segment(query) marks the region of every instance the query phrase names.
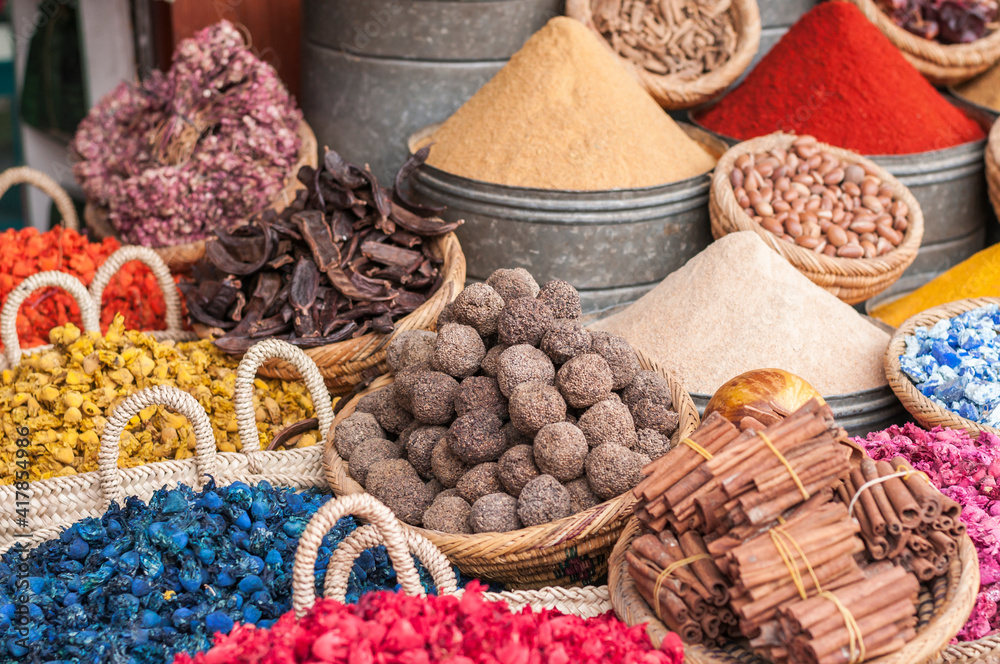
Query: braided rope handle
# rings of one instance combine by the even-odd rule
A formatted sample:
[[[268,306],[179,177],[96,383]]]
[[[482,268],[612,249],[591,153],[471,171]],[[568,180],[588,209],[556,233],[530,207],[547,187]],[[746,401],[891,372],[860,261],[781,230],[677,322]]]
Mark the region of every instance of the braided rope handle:
[[[120,271],[125,264],[132,261],[138,261],[150,268],[164,297],[166,332],[182,332],[181,304],[176,285],[167,266],[157,253],[148,247],[138,246],[124,246],[109,256],[97,270],[91,283],[89,293],[99,308],[102,304],[103,293],[114,274]]]
[[[294,561],[292,585],[292,603],[297,615],[301,617],[315,602],[315,567],[319,548],[323,538],[336,524],[340,518],[350,515],[360,517],[374,526],[380,534],[403,591],[410,595],[425,596],[424,590],[412,561],[407,538],[392,512],[384,505],[366,493],[346,495],[329,501],[316,512],[301,535]]]
[[[102,433],[98,455],[98,469],[103,494],[109,506],[112,501],[122,501],[123,491],[118,464],[121,434],[131,418],[149,406],[165,406],[185,416],[192,423],[196,440],[195,460],[198,466],[200,485],[216,472],[216,444],[210,420],[204,408],[189,394],[174,387],[160,385],[141,390],[130,395],[112,411]]]
[[[314,411],[319,422],[320,446],[325,445],[326,438],[334,420],[332,401],[322,376],[315,362],[300,349],[284,341],[277,339],[267,339],[256,344],[247,351],[237,368],[234,401],[240,439],[243,452],[252,456],[261,449],[260,440],[252,401],[254,380],[260,367],[269,359],[278,358],[285,360],[297,368],[311,395]]]
[[[595,617],[613,610],[608,585],[566,588],[555,586],[532,590],[523,590],[483,593],[484,598],[493,601],[505,601],[509,609],[516,612],[528,605],[536,610],[543,609],[554,609],[568,615],[574,615],[584,618]]]
[[[13,186],[19,184],[31,184],[51,197],[55,203],[60,214],[65,228],[79,231],[80,224],[76,209],[70,197],[63,187],[54,179],[42,171],[25,166],[21,166],[7,169],[0,174],[0,198]]]
[[[75,277],[67,273],[56,271],[47,271],[35,274],[25,279],[10,293],[0,312],[0,340],[4,345],[4,352],[10,366],[14,367],[19,364],[22,352],[17,334],[17,314],[24,301],[35,291],[41,288],[53,286],[63,288],[76,300],[80,309],[84,331],[100,331],[100,318],[98,306],[90,296],[85,286]]]

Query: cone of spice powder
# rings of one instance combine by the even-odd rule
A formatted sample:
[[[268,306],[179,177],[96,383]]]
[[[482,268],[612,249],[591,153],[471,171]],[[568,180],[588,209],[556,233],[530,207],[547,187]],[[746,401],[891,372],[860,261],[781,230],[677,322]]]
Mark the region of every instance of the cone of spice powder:
[[[803,16],[749,74],[743,83],[710,109],[693,117],[702,125],[725,136],[745,140],[779,131],[813,135],[820,141],[868,155],[912,154],[942,149],[985,138],[981,127],[942,97],[855,5],[839,0],[822,3]]]
[[[689,137],[658,105],[585,25],[565,17],[556,17],[530,39],[507,65],[425,141],[433,144],[427,164],[449,173],[480,181],[510,186],[562,190],[601,190],[638,188],[662,185],[703,174],[713,167],[716,159]]]

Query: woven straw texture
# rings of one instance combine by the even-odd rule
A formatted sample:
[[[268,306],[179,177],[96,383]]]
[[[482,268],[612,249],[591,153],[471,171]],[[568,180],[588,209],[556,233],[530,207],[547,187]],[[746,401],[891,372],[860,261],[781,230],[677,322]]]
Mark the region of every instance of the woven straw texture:
[[[299,158],[286,179],[284,188],[271,203],[271,207],[279,212],[293,202],[299,189],[304,188],[297,178],[298,170],[306,164],[316,169],[318,162],[318,154],[317,141],[313,132],[306,122],[302,121],[298,129],[300,140]],[[192,242],[153,248],[173,272],[186,272],[205,254],[205,239]],[[96,238],[119,237],[109,220],[107,208],[88,201],[84,210],[84,219],[87,227]]]
[[[952,318],[972,309],[992,304],[1000,304],[1000,298],[977,298],[961,300],[931,308],[906,320],[897,330],[891,339],[884,358],[886,376],[892,389],[905,408],[922,427],[929,429],[939,426],[963,430],[974,436],[984,431],[1000,436],[1000,429],[981,424],[965,419],[935,403],[921,393],[901,368],[899,357],[905,353],[905,338],[914,334],[916,327],[930,327],[942,319]]]
[[[859,164],[893,188],[895,196],[909,207],[908,226],[900,246],[883,256],[869,259],[852,259],[826,256],[783,240],[764,228],[745,213],[737,201],[730,178],[735,162],[741,155],[763,153],[776,148],[788,149],[797,136],[777,132],[772,134],[740,143],[729,149],[717,163],[713,176],[709,207],[713,237],[718,239],[727,234],[739,231],[754,231],[770,246],[813,282],[850,304],[864,301],[882,292],[894,283],[916,258],[924,232],[924,218],[919,204],[907,188],[893,176],[873,162],[853,152],[820,143],[816,144],[835,157]]]
[[[631,513],[635,501],[630,492],[584,511],[550,523],[509,532],[457,535],[403,525],[427,538],[467,575],[501,583],[517,589],[541,588],[551,586],[585,585],[602,576],[607,568],[607,557]],[[333,434],[338,423],[354,412],[360,394],[341,410],[327,439],[324,462],[330,487],[339,495],[362,493],[365,489],[349,475],[347,463],[339,456],[333,443]],[[650,359],[638,353],[642,369],[655,371],[665,377],[670,386],[674,405],[679,415],[680,425],[672,440],[674,444],[697,427],[699,419],[694,403],[675,377]],[[394,380],[387,374],[370,385],[369,392],[391,384]]]
[[[63,226],[68,229],[79,230],[80,226],[76,209],[70,196],[52,177],[38,170],[25,166],[21,166],[8,169],[0,173],[0,197],[7,193],[12,186],[19,184],[31,184],[48,195],[55,203],[61,217]]]
[[[146,501],[157,490],[182,483],[194,487],[201,487],[205,477],[211,475],[219,483],[268,481],[275,485],[299,488],[327,487],[322,465],[326,429],[321,424],[333,421],[332,403],[317,369],[299,348],[272,338],[252,347],[238,369],[234,402],[241,441],[242,453],[217,452],[212,429],[203,408],[189,395],[173,387],[157,386],[133,393],[114,409],[102,434],[98,471],[31,482],[18,499],[15,486],[0,486],[0,553],[17,541],[30,545],[55,537],[61,529],[83,518],[100,516],[111,502],[132,494]],[[279,357],[302,370],[320,423],[321,439],[317,444],[306,448],[278,451],[261,450],[252,403],[253,382],[257,367],[271,357]],[[131,417],[148,405],[169,406],[193,422],[196,439],[196,454],[192,459],[163,461],[123,470],[117,466],[121,431]],[[14,507],[26,492],[30,498],[27,524],[19,523]]]
[[[968,44],[946,45],[919,37],[894,24],[888,15],[881,10],[874,0],[849,0],[859,8],[900,51],[908,61],[932,83],[939,86],[954,85],[965,81],[987,70],[1000,59],[1000,31],[996,31],[983,38]]]
[[[432,576],[439,595],[460,594],[450,562],[428,539],[411,529],[405,529],[388,508],[368,494],[351,494],[328,502],[313,516],[300,538],[293,570],[293,608],[300,617],[315,603],[314,578],[318,550],[324,537],[342,517],[352,515],[369,522],[346,537],[330,557],[325,578],[324,596],[341,602],[345,600],[348,578],[356,558],[365,549],[384,544],[404,592],[410,595],[425,596],[411,556],[416,556]],[[598,587],[589,586],[581,588],[550,588],[483,594],[488,600],[506,602],[513,612],[527,606],[537,609],[552,609],[586,618],[601,615],[612,609],[606,586]]]
[[[995,213],[1000,219],[1000,123],[994,123],[990,131],[987,146],[985,152],[985,167],[988,195]]]
[[[622,56],[613,50],[604,37],[597,29],[593,20],[593,0],[566,0],[566,15],[583,23],[596,34],[632,75],[663,108],[670,110],[688,109],[708,102],[720,95],[744,73],[758,51],[761,34],[761,18],[756,0],[733,0],[730,5],[737,34],[737,45],[735,51],[724,65],[708,73],[693,79],[682,78],[675,75],[654,74],[640,64]]]
[[[954,559],[947,575],[934,580],[930,588],[922,588],[918,609],[917,636],[901,650],[891,655],[868,660],[868,664],[927,664],[939,660],[939,656],[965,623],[974,604],[979,587],[979,568],[975,548],[968,536],[963,536],[959,544],[959,557]],[[628,570],[625,554],[631,544],[644,531],[637,519],[631,519],[611,555],[609,566],[609,583],[612,601],[617,615],[629,625],[647,623],[647,631],[654,644],[659,645],[669,630],[658,618],[636,589]],[[767,660],[757,656],[740,643],[730,642],[717,649],[697,645],[684,646],[687,664],[766,664]],[[947,661],[970,661],[959,657]],[[967,643],[948,648],[949,652]]]

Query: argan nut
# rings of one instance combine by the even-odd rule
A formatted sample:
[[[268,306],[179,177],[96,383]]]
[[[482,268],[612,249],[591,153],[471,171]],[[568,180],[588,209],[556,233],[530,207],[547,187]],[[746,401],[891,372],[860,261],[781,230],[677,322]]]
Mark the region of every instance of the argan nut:
[[[518,497],[526,483],[541,474],[534,461],[534,451],[531,444],[523,444],[512,447],[501,456],[498,462],[498,472],[500,480],[505,490],[513,496]]]
[[[521,297],[507,302],[500,314],[498,321],[498,337],[500,342],[510,345],[526,344],[537,347],[555,318],[550,308],[544,302],[528,297]]]
[[[437,496],[428,509],[424,512],[422,520],[424,528],[437,531],[455,534],[472,534],[473,530],[470,524],[471,506],[462,498],[455,496],[446,496],[442,493]]]
[[[486,354],[486,347],[476,329],[469,326],[451,323],[443,326],[439,329],[432,359],[432,366],[436,369],[456,378],[463,378],[471,375],[478,371],[480,365]]]
[[[468,412],[455,420],[449,429],[446,439],[453,452],[466,464],[471,466],[498,459],[505,450],[505,441],[501,431],[501,423],[494,413],[481,409]],[[446,486],[449,484],[439,477]]]
[[[543,474],[533,479],[526,484],[519,497],[517,511],[521,522],[524,526],[529,527],[547,523],[570,516],[572,512],[570,495],[567,489],[552,476]]]
[[[627,406],[617,399],[606,399],[595,404],[580,416],[578,425],[585,437],[590,449],[606,443],[615,443],[630,449],[635,447],[637,440],[635,424],[630,411]]]
[[[557,364],[562,364],[576,356],[590,352],[592,345],[592,335],[578,320],[562,319],[555,319],[542,339],[540,348]]]
[[[481,497],[492,493],[502,492],[504,490],[499,477],[498,466],[497,462],[486,462],[475,466],[468,471],[460,478],[455,487],[461,497],[472,505]]]
[[[554,317],[558,319],[579,319],[582,314],[579,291],[566,281],[556,279],[548,282],[541,288],[537,296],[538,300],[544,302],[550,309]]]
[[[522,526],[517,513],[518,503],[516,498],[505,493],[498,492],[481,497],[472,506],[469,520],[473,531],[477,533],[496,532],[508,532],[520,529]]]
[[[534,461],[542,473],[551,475],[561,482],[567,482],[580,477],[583,473],[589,447],[582,431],[574,425],[567,422],[546,425],[536,435],[534,445]]]
[[[605,332],[594,332],[592,336],[593,340],[592,351],[605,359],[611,371],[613,380],[612,389],[619,390],[629,385],[641,368],[637,355],[629,342],[622,337]]]
[[[456,298],[452,304],[452,311],[456,321],[473,328],[483,337],[489,337],[497,334],[497,322],[505,303],[503,298],[489,285],[482,283],[474,283],[468,285]]]
[[[550,358],[543,352],[537,348],[526,344],[520,344],[508,348],[500,354],[498,361],[497,380],[502,393],[509,399],[514,388],[521,383],[532,382],[540,382],[550,385],[554,384],[556,370]]]
[[[603,357],[594,353],[588,353],[574,357],[563,365],[559,370],[556,377],[556,385],[568,404],[574,408],[588,408],[599,401],[609,398],[613,385],[613,377],[610,367]]]
[[[545,425],[566,421],[566,403],[559,391],[553,386],[538,382],[531,382],[518,385],[512,393],[508,405],[512,425],[521,433],[532,437]]]
[[[358,443],[369,438],[385,438],[385,432],[372,414],[356,411],[336,425],[334,432],[333,441],[337,452],[343,460],[349,461],[353,450]]]

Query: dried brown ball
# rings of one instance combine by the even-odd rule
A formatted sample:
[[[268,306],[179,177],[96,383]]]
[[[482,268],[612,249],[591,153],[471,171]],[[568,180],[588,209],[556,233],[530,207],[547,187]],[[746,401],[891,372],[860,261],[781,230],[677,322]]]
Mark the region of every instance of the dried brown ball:
[[[496,334],[499,315],[504,306],[504,299],[492,288],[486,284],[480,283],[474,283],[467,286],[457,297],[451,305],[456,322],[475,328],[482,337],[488,337]]]
[[[533,346],[538,346],[554,320],[551,309],[545,303],[530,297],[521,297],[507,302],[499,317],[498,324],[498,336],[500,342],[510,345],[527,344]]]
[[[436,323],[436,328],[439,329],[446,324],[457,322],[456,321],[453,310],[453,305],[450,303],[443,307],[438,316]]]
[[[401,456],[399,449],[395,442],[391,442],[383,438],[370,438],[362,441],[355,446],[348,464],[349,473],[355,480],[364,486],[366,482],[368,471],[372,465],[379,461],[397,459]]]
[[[472,410],[483,409],[491,411],[502,420],[508,419],[508,408],[507,401],[501,392],[497,380],[487,376],[471,376],[462,380],[454,398],[455,414],[461,416]]]
[[[480,366],[480,370],[485,376],[497,378],[499,367],[499,358],[502,353],[510,347],[505,344],[498,343],[489,349]]]
[[[589,483],[586,477],[584,476],[564,484],[570,495],[572,513],[576,514],[598,505],[603,501],[591,490]]]
[[[576,426],[567,422],[561,422],[544,426],[535,437],[534,446],[534,458],[537,466],[542,473],[551,475],[561,482],[567,482],[580,477],[583,473],[589,447],[583,432]]]
[[[533,445],[533,437],[525,434],[517,430],[511,422],[506,422],[500,430],[505,440],[505,451],[509,450],[518,445]]]
[[[356,411],[339,423],[334,430],[334,444],[337,452],[344,461],[349,461],[353,451],[357,444],[368,438],[385,438],[385,432],[372,414]]]
[[[613,378],[613,390],[622,389],[630,384],[641,368],[637,355],[629,342],[622,337],[605,332],[594,332],[592,351],[602,356],[608,364],[611,370]]]
[[[456,323],[450,323],[439,328],[431,365],[436,369],[456,378],[462,378],[475,374],[486,354],[486,347],[478,333],[474,328]]]
[[[400,475],[391,480],[387,479],[379,483],[378,492],[372,492],[372,495],[386,505],[399,520],[411,525],[421,526],[423,515],[431,505],[434,499],[432,492],[414,473],[412,476]]]
[[[440,481],[435,478],[428,481],[424,483],[428,489],[435,497],[444,491],[444,488]]]
[[[586,475],[592,491],[603,500],[608,500],[634,488],[642,478],[641,469],[648,462],[648,458],[617,444],[608,443],[590,451],[586,461]]]
[[[522,527],[517,513],[518,499],[505,493],[498,492],[480,497],[472,506],[470,517],[470,524],[474,532],[478,533],[497,532],[507,532],[517,530]]]
[[[588,408],[598,402],[610,398],[613,382],[612,374],[607,362],[599,355],[592,353],[587,353],[573,358],[563,365],[559,370],[556,377],[556,385],[568,404],[575,408]]]
[[[434,477],[432,462],[432,454],[435,447],[447,434],[447,428],[440,426],[421,426],[412,432],[406,441],[405,446],[407,458],[421,477],[427,479]]]
[[[456,488],[446,488],[437,495],[440,497],[460,497],[458,492]]]
[[[617,399],[611,398],[598,402],[581,415],[578,424],[591,448],[607,443],[615,443],[634,450],[637,439],[635,424],[627,406]]]
[[[498,459],[505,450],[503,436],[500,431],[502,424],[495,414],[486,410],[473,410],[456,419],[452,424],[446,439],[452,450],[465,464],[471,466]]]
[[[580,296],[578,290],[566,281],[556,279],[548,282],[540,289],[537,299],[547,304],[556,318],[565,319],[579,319],[582,314]]]
[[[512,269],[498,269],[488,278],[486,284],[492,288],[507,302],[520,297],[534,297],[538,295],[540,288],[535,280],[528,271],[523,268],[514,268]]]
[[[633,449],[638,453],[646,456],[651,459],[656,459],[667,453],[672,447],[670,439],[656,431],[651,429],[640,429],[637,433],[637,442]]]
[[[393,395],[393,386],[390,385],[368,394],[358,400],[356,411],[366,413],[372,413],[381,427],[387,432],[399,435],[413,420],[412,415],[403,408],[396,400]]]
[[[415,470],[408,461],[401,459],[388,459],[375,462],[369,468],[366,476],[365,487],[366,491],[377,498],[386,483],[400,482],[404,479],[419,478]]]
[[[550,385],[554,384],[556,372],[553,363],[545,353],[531,345],[522,344],[508,348],[499,356],[497,378],[502,393],[509,399],[514,388],[520,384],[528,382],[539,382]]]
[[[423,426],[423,424],[415,420],[400,433],[396,440],[397,447],[402,451],[406,449],[409,439],[412,433]]]
[[[459,480],[456,486],[460,496],[471,504],[483,496],[493,493],[500,492],[504,490],[499,478],[497,462],[488,462],[474,466]]]
[[[526,484],[518,499],[518,515],[523,525],[528,527],[551,522],[572,515],[570,494],[567,489],[552,476],[543,474],[533,479]]]
[[[448,442],[448,436],[444,435],[432,449],[431,459],[432,471],[435,478],[439,480],[446,489],[454,488],[460,478],[464,475],[468,468],[457,455],[453,453]]]
[[[644,399],[649,399],[655,403],[659,403],[670,409],[673,405],[669,382],[663,376],[654,371],[642,370],[637,373],[629,384],[621,391],[621,399],[628,407],[633,407]]]
[[[470,522],[471,506],[462,498],[455,496],[446,496],[442,492],[435,499],[423,515],[423,527],[432,530],[455,534],[473,534]]]
[[[392,398],[404,409],[412,414],[412,395],[413,387],[420,374],[425,372],[434,370],[429,362],[422,362],[404,368],[395,373],[394,380],[390,387],[392,391]]]
[[[455,395],[459,388],[459,382],[449,375],[438,371],[423,371],[408,379],[406,391],[413,416],[420,423],[430,425],[440,425],[449,423],[455,414]]]
[[[642,399],[631,410],[634,421],[637,429],[652,429],[669,439],[676,431],[679,424],[679,417],[677,413],[660,403],[647,399]]]
[[[403,369],[416,364],[430,362],[437,335],[433,332],[425,330],[406,330],[396,335],[388,346],[386,360],[390,367],[397,373]]]
[[[566,421],[566,403],[559,391],[553,386],[538,382],[530,382],[518,385],[511,394],[508,406],[512,425],[521,433],[533,437],[543,427],[547,425]]]
[[[578,320],[556,319],[549,328],[543,337],[540,348],[557,364],[562,364],[576,356],[590,352],[592,344],[591,334]]]
[[[523,444],[512,447],[500,457],[498,464],[499,478],[505,490],[514,497],[518,497],[524,487],[528,482],[541,474],[534,461],[534,450],[531,444]]]

